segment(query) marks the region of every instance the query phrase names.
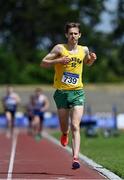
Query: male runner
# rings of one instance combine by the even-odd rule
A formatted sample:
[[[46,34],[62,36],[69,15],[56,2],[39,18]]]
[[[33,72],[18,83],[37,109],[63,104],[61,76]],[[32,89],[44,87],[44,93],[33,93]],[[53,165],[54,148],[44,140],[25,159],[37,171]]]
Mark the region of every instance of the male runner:
[[[5,113],[5,114],[7,121],[7,126],[8,130],[7,135],[9,137],[12,135],[14,127],[14,122],[15,114],[17,110],[17,107],[20,102],[20,98],[18,94],[16,92],[15,93],[13,88],[12,86],[8,86],[6,90],[6,94],[3,98],[2,100]]]
[[[37,142],[38,141],[41,139],[41,134],[43,126],[44,116],[44,112],[48,110],[49,106],[49,101],[47,97],[43,92],[41,88],[36,88],[36,89],[33,95],[31,95],[30,100],[30,101],[27,107],[27,111],[29,119],[29,127],[31,131]]]
[[[84,63],[88,65],[92,65],[96,59],[96,54],[92,52],[89,52],[89,51],[88,47],[84,46],[78,45],[78,41],[81,36],[80,28],[80,24],[71,22],[72,23],[67,23],[65,27],[65,35],[67,39],[67,43],[65,44],[58,44],[54,46],[50,53],[46,55],[43,59],[41,63],[41,66],[46,68],[51,66],[54,65],[55,71],[54,82],[54,86],[56,89],[54,96],[54,100],[55,100],[58,111],[58,114],[60,122],[60,127],[62,132],[61,139],[61,143],[64,147],[68,144],[69,124],[69,119],[71,120],[72,142],[72,149],[73,155],[72,168],[75,169],[80,168],[80,165],[78,157],[80,148],[80,122],[83,115],[84,109],[85,97],[85,93],[83,87],[82,79],[83,65]]]

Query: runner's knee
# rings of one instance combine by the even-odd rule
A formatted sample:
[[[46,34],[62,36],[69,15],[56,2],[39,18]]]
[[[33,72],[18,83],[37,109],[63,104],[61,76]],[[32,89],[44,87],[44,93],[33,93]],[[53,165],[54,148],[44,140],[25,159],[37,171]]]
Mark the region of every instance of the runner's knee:
[[[72,132],[79,131],[80,128],[78,124],[72,124],[71,127]]]

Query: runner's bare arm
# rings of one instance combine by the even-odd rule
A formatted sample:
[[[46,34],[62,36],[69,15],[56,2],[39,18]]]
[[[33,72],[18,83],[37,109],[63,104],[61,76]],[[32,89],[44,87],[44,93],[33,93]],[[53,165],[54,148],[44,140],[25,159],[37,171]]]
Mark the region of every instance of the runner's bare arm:
[[[44,104],[42,108],[41,106],[41,111],[43,112],[47,111],[50,105],[48,98],[45,96],[44,100]]]
[[[93,52],[89,52],[89,50],[86,46],[85,49],[84,48],[86,55],[84,61],[84,63],[90,66],[92,65],[97,58],[96,54]]]
[[[62,57],[61,54],[62,49],[61,45],[57,45],[51,50],[52,51],[43,58],[41,63],[40,66],[45,67],[51,67],[53,65],[59,63],[66,64],[71,60],[66,56]]]
[[[5,102],[5,97],[3,97],[2,100],[2,104],[4,108],[6,107]]]
[[[19,95],[17,93],[15,96],[17,104],[19,104],[21,101],[21,99]]]

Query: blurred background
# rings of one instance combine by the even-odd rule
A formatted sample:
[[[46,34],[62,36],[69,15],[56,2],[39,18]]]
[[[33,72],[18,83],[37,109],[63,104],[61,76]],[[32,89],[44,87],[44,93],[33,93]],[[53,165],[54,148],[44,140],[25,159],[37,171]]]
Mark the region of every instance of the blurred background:
[[[35,88],[41,86],[50,101],[50,105],[49,112],[55,113],[56,113],[56,108],[52,97],[54,90],[52,86],[54,69],[48,69],[40,68],[39,65],[43,56],[57,43],[64,43],[66,40],[64,34],[64,26],[67,21],[75,21],[80,22],[82,35],[80,40],[80,44],[88,46],[90,50],[96,51],[97,56],[97,60],[91,68],[85,66],[84,69],[83,79],[86,91],[87,101],[85,114],[95,115],[95,118],[104,120],[98,125],[105,126],[106,122],[106,119],[112,119],[110,122],[110,126],[115,126],[115,118],[113,121],[113,114],[118,116],[118,120],[116,125],[120,128],[124,128],[124,70],[124,25],[124,0],[98,0],[94,1],[90,0],[53,0],[34,0],[1,0],[0,3],[0,61],[0,98],[5,94],[5,89],[8,84],[12,85],[21,97],[20,111],[25,112],[24,107],[27,102],[30,95],[34,90]],[[0,112],[3,112],[1,104]],[[49,113],[45,117],[50,117]]]
[[[81,124],[81,153],[91,158],[105,167],[116,173],[124,179],[124,154],[123,156],[124,143],[124,72],[124,0],[40,0],[0,0],[0,101],[0,132],[6,132],[7,126],[7,120],[5,117],[2,99],[6,94],[7,85],[13,86],[15,92],[22,98],[15,116],[14,126],[27,131],[29,124],[29,120],[26,114],[26,106],[29,102],[30,97],[34,93],[35,89],[40,87],[45,95],[48,97],[50,104],[48,111],[44,115],[44,127],[47,127],[52,136],[56,133],[55,137],[59,138],[59,122],[53,97],[54,90],[52,86],[54,70],[53,68],[49,69],[41,68],[40,63],[42,59],[49,51],[53,46],[59,43],[65,43],[64,26],[66,22],[75,21],[80,23],[82,35],[80,39],[79,44],[88,46],[90,50],[95,52],[97,55],[97,60],[93,66],[91,67],[84,66],[83,79],[87,102],[86,103],[84,116],[82,117]],[[98,137],[96,138],[88,138],[90,137]]]

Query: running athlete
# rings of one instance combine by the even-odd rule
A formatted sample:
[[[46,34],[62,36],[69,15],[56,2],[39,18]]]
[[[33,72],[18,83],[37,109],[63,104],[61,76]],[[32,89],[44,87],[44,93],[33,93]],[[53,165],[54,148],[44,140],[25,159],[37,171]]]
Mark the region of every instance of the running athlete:
[[[34,117],[34,97],[32,94],[29,98],[29,101],[27,105],[26,106],[26,114],[28,118],[29,122],[28,131],[29,135],[32,135],[32,130],[33,130],[32,126],[32,122]]]
[[[80,24],[79,23],[75,23],[71,22],[73,23],[67,23],[65,27],[65,35],[67,39],[67,44],[58,44],[54,46],[50,53],[47,54],[43,59],[41,63],[42,68],[43,67],[49,67],[53,65],[54,65],[55,70],[54,81],[54,86],[56,90],[54,94],[54,99],[58,110],[58,114],[60,122],[60,126],[62,133],[60,140],[62,145],[65,146],[68,144],[69,124],[71,124],[72,138],[72,149],[73,155],[72,168],[75,169],[80,168],[79,156],[80,144],[80,122],[83,115],[84,109],[85,97],[85,93],[83,87],[82,79],[83,65],[84,63],[88,65],[92,65],[96,59],[96,54],[92,52],[89,52],[88,46],[84,46],[78,45],[78,41],[81,36],[80,28]]]
[[[31,129],[31,131],[37,141],[39,141],[41,138],[41,132],[43,127],[44,113],[44,112],[48,110],[49,106],[49,101],[46,95],[44,95],[42,89],[38,88],[34,91],[36,92],[30,97],[30,101],[27,107],[27,111],[29,119],[29,125]]]
[[[20,102],[20,98],[18,94],[14,92],[14,91],[13,87],[9,86],[8,86],[6,90],[6,95],[4,96],[2,100],[5,113],[5,114],[7,121],[7,126],[8,130],[7,135],[9,137],[12,135],[14,126],[14,122],[15,114],[17,110],[17,107]]]

